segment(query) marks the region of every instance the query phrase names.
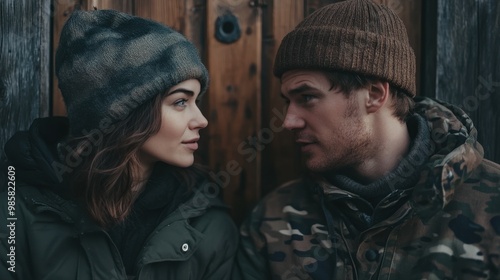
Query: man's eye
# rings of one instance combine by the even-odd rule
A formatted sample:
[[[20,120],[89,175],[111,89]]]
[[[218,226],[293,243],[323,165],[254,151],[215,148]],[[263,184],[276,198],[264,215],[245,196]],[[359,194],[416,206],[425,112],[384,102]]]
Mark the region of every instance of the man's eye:
[[[312,100],[314,97],[313,95],[302,95],[302,99],[304,102],[308,102]]]

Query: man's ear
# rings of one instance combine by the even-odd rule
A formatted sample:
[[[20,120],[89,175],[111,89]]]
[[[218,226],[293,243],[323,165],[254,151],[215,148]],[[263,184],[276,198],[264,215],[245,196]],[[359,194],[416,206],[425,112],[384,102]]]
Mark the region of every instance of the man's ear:
[[[379,110],[386,103],[389,98],[390,91],[388,82],[380,81],[374,81],[369,85],[368,90],[368,98],[366,101],[366,109],[368,113],[373,113]]]

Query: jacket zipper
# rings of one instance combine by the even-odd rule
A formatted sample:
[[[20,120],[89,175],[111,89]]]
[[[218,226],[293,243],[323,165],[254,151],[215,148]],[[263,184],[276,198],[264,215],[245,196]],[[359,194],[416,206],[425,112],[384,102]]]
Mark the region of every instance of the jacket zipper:
[[[354,271],[354,276],[356,280],[358,280],[358,277],[357,268],[353,259],[351,252],[351,250],[349,250],[349,247],[344,235],[342,228],[347,227],[345,224],[345,223],[341,218],[341,226],[339,230],[341,234],[342,238],[342,239],[344,242],[344,244],[347,249],[348,254]]]

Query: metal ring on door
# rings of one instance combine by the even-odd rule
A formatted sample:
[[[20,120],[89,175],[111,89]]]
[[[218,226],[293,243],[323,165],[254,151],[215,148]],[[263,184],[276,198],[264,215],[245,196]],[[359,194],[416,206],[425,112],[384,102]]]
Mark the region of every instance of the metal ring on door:
[[[228,44],[235,42],[239,39],[241,35],[241,31],[237,17],[230,13],[226,13],[226,14],[219,16],[216,21],[215,35],[216,39],[223,43]]]

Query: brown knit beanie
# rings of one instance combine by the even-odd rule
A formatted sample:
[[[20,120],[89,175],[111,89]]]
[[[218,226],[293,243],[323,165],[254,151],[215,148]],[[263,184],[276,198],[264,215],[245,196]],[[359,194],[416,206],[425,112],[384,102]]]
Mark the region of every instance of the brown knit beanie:
[[[409,42],[405,27],[401,19],[386,6],[377,4],[369,0],[348,0],[328,5],[317,10],[304,19],[296,28],[284,37],[276,56],[274,67],[274,76],[281,77],[284,72],[294,69],[343,70],[380,78],[388,81],[406,92],[412,97],[416,95],[415,72],[415,56]]]

